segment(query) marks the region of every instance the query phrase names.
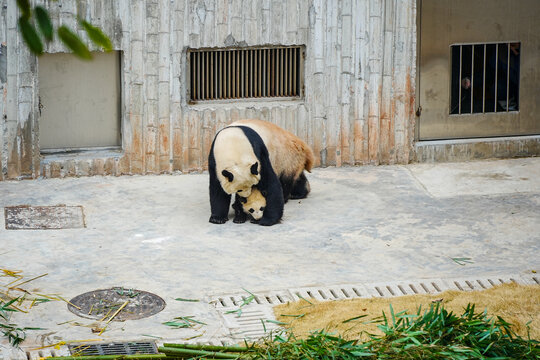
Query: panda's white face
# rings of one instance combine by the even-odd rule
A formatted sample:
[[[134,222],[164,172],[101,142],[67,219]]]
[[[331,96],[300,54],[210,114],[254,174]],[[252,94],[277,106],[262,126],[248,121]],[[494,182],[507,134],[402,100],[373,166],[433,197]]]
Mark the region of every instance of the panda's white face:
[[[241,199],[243,209],[245,213],[249,214],[252,218],[256,220],[260,220],[263,216],[266,205],[266,199],[262,193],[256,188],[252,188],[250,196]]]
[[[258,168],[258,162],[250,165],[236,166],[226,169],[221,172],[220,182],[224,191],[229,194],[237,194],[246,198],[250,196],[253,185],[257,185],[260,180],[260,174]]]

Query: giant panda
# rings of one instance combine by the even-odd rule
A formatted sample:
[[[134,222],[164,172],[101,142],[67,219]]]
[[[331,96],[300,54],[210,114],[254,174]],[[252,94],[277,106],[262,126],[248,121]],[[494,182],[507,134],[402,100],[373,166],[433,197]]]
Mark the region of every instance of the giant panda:
[[[267,148],[259,135],[251,128],[244,126],[230,126],[223,129],[216,134],[209,153],[208,163],[210,179],[209,189],[210,195],[211,215],[209,222],[221,225],[227,221],[231,198],[231,194],[237,194],[242,197],[249,197],[253,186],[257,185],[258,190],[267,194],[265,211],[263,216],[258,223],[264,226],[269,226],[278,222],[282,217],[284,204],[283,191],[279,180],[272,167]],[[235,199],[235,215],[234,222],[241,223],[246,221],[246,214],[242,211],[237,211],[239,198]]]
[[[310,186],[303,170],[311,171],[314,163],[314,157],[312,149],[303,141],[293,134],[270,122],[257,119],[243,119],[232,123],[230,126],[244,126],[255,130],[262,139],[267,148],[272,166],[282,185],[284,201],[286,202],[290,199],[301,199],[306,197],[310,191]],[[242,196],[247,197],[244,193]]]

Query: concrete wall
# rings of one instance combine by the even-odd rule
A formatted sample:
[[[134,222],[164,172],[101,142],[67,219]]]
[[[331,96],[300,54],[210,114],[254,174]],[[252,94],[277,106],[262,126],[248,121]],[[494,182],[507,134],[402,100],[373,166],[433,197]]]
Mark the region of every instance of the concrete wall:
[[[0,41],[7,46],[6,81],[0,78],[3,95],[0,108],[3,117],[0,127],[0,153],[1,177],[10,178],[46,176],[51,177],[102,174],[130,174],[201,170],[205,168],[210,145],[216,130],[239,118],[252,117],[269,120],[297,134],[314,148],[318,165],[340,165],[407,163],[411,158],[414,133],[414,88],[416,53],[416,0],[302,0],[259,0],[174,1],[156,0],[44,1],[55,21],[76,28],[75,13],[102,27],[110,35],[116,49],[123,52],[122,83],[122,134],[123,152],[119,154],[97,153],[84,156],[41,158],[39,150],[39,121],[37,73],[39,62],[23,45],[16,27],[18,11],[14,0],[1,0]],[[252,45],[306,45],[305,98],[301,100],[277,101],[241,101],[187,105],[186,96],[186,48],[240,46]],[[62,44],[56,42],[47,46],[47,52],[63,52]]]

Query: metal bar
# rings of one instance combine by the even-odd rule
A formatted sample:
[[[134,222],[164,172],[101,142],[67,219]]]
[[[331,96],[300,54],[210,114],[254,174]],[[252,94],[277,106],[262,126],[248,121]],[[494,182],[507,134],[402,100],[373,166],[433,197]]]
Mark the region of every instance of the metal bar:
[[[462,45],[459,46],[460,52],[460,58],[459,65],[460,63],[459,74],[459,91],[458,96],[459,94],[458,110],[458,114],[461,114],[461,97],[462,79]]]
[[[474,84],[474,45],[471,45],[471,77],[470,82],[471,80],[470,89],[471,98],[470,103],[470,110],[471,115],[473,112]]]
[[[249,78],[251,75],[249,72],[249,58],[251,54],[246,49],[246,77],[245,81],[246,91],[246,97],[249,97]]]
[[[293,57],[294,49],[290,48],[289,51],[289,57],[288,76],[288,82],[289,80],[288,86],[289,90],[288,92],[288,96],[291,96],[292,94],[292,72],[293,66],[292,61],[293,63]]]
[[[205,52],[205,70],[204,74],[205,82],[205,99],[208,99],[209,97],[209,87],[210,89],[209,82],[209,71],[210,73],[209,66],[209,52]]]
[[[223,80],[222,78],[223,83],[222,85],[223,89],[222,91],[223,99],[226,99],[227,97],[227,74],[228,76],[227,69],[227,52],[225,51],[223,51],[223,72],[222,70],[223,76]]]
[[[283,65],[284,49],[280,49],[279,65],[280,69],[279,76],[279,95],[282,96],[283,96]]]
[[[239,85],[239,97],[241,97],[241,98],[245,97],[244,93],[244,89],[243,80],[245,76],[244,61],[245,52],[246,51],[240,50],[239,55],[239,69],[240,67],[239,74],[239,81],[238,79]]]
[[[275,49],[269,49],[268,71],[267,78],[268,82],[267,86],[268,90],[268,96],[274,96],[274,91],[273,93],[275,79],[270,75],[275,73],[274,66],[274,62]]]
[[[258,58],[257,65],[257,97],[261,97],[261,50],[259,49],[255,51],[257,51],[257,60]]]
[[[214,64],[213,60],[214,56],[214,52],[210,52],[209,55],[209,65],[210,71],[208,75],[209,75],[209,85],[210,83],[209,90],[209,98],[212,99],[213,99],[214,87],[214,81],[213,77],[214,73],[213,68]]]
[[[194,79],[195,75],[194,68],[194,54],[192,51],[190,54],[189,60],[190,59],[189,67],[190,73],[190,99],[193,100],[194,100]]]
[[[498,77],[498,44],[494,45],[496,46],[495,67],[495,95],[494,108],[494,112],[497,112],[497,105],[498,95],[497,91],[498,91],[497,87]]]
[[[231,76],[232,78],[231,82],[232,84],[232,88],[231,97],[235,98],[237,97],[236,86],[236,73],[237,75],[236,68],[236,51],[232,49],[231,54],[232,60],[231,58],[232,66]]]
[[[204,100],[205,93],[204,82],[204,71],[205,67],[204,58],[204,52],[201,52],[200,55],[200,82],[199,86],[200,90],[200,100]]]
[[[283,82],[283,87],[281,91],[284,96],[288,95],[289,90],[287,86],[288,81],[287,80],[287,71],[288,73],[287,65],[288,57],[287,55],[288,49],[286,48],[282,50],[283,52],[283,66],[281,74],[281,78]]]
[[[266,76],[267,68],[266,64],[267,54],[267,50],[262,48],[261,53],[261,65],[262,69],[261,74],[261,96],[266,96]]]
[[[219,85],[218,98],[221,99],[223,98],[223,79],[224,75],[223,66],[223,52],[220,51],[219,54],[219,62],[218,66],[219,80]]]
[[[483,63],[483,98],[482,113],[485,113],[485,94],[486,88],[485,84],[486,80],[486,50],[487,44],[484,44]]]
[[[249,54],[249,97],[253,97],[253,55],[253,51],[250,51]]]
[[[227,77],[227,98],[232,98],[232,90],[233,92],[232,83],[232,75],[233,77],[232,68],[232,51],[228,50],[227,53],[227,71],[226,69]]]
[[[230,96],[231,98],[235,98],[234,94],[235,92],[235,86],[234,82],[235,78],[234,58],[235,57],[234,50],[230,50],[232,51],[229,51],[230,55],[230,77],[229,75],[230,81]]]
[[[201,85],[202,81],[201,66],[201,55],[199,51],[197,58],[198,58],[197,63],[197,75],[198,73],[197,80],[197,99],[200,100],[201,98]]]
[[[192,94],[192,99],[195,100],[197,99],[197,77],[198,75],[196,70],[197,58],[196,53],[193,53],[192,64],[191,63],[192,69],[192,77],[193,81]]]
[[[298,53],[299,51],[298,48],[294,49],[293,64],[292,73],[293,89],[293,95],[297,96],[299,92],[298,91],[296,88],[296,58],[298,55]]]
[[[509,89],[510,69],[510,51],[511,51],[510,47],[510,43],[508,43],[507,46],[507,78],[506,91],[507,95],[506,100],[506,110],[508,113],[509,109]]]

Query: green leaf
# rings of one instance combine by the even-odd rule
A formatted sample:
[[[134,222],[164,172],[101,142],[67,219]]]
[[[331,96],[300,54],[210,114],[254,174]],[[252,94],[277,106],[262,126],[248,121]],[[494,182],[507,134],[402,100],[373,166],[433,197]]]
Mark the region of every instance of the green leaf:
[[[31,12],[30,1],[28,0],[17,0],[17,4],[22,14],[21,17],[23,17],[27,20],[29,20],[31,16]]]
[[[346,323],[356,320],[366,317],[368,315],[362,315],[358,316],[342,321],[342,323]]]
[[[284,322],[268,319],[264,320],[268,323],[271,323],[279,325],[285,325],[289,324]]]
[[[177,301],[190,302],[198,302],[201,300],[195,299],[179,298],[174,299]]]
[[[83,27],[87,33],[90,39],[97,45],[102,47],[106,51],[112,51],[113,47],[111,42],[107,35],[102,32],[102,30],[92,25],[88,22],[84,20],[80,19],[80,23]]]
[[[24,40],[31,52],[37,55],[41,55],[43,52],[43,45],[33,25],[29,22],[27,18],[21,17],[18,21],[19,27]]]
[[[85,60],[92,60],[92,55],[87,47],[80,39],[80,38],[67,27],[63,25],[58,28],[58,35],[63,43],[71,50],[72,50],[74,54]]]
[[[353,356],[360,357],[371,357],[377,355],[377,354],[369,352],[352,351],[351,353]]]
[[[35,17],[41,32],[47,41],[53,41],[53,26],[49,16],[47,10],[40,6],[36,6],[34,9]]]

